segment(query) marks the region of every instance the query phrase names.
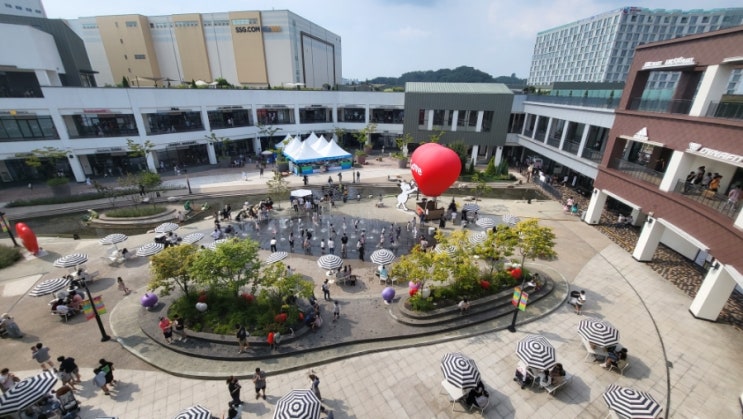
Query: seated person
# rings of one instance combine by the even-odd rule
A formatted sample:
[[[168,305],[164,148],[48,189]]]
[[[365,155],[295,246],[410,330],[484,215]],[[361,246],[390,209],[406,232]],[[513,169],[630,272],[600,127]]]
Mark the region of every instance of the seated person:
[[[388,272],[385,265],[381,265],[379,269],[379,274],[380,280],[387,280],[388,278]]]
[[[627,222],[627,217],[620,213],[617,219],[617,226],[621,226],[619,227],[626,225],[628,221]]]
[[[192,207],[191,202],[190,200],[185,202],[184,207],[185,212],[188,213],[192,211],[193,210]]]
[[[613,365],[614,366],[618,366],[618,361],[627,359],[627,355],[628,351],[626,348],[622,348],[618,351],[614,350],[610,350],[608,354],[604,363],[602,364],[603,368],[609,368]]]
[[[211,233],[211,237],[215,240],[218,240],[223,238],[223,233],[219,227],[215,227],[214,231]]]
[[[62,302],[53,307],[52,310],[57,314],[61,316],[65,316],[69,315],[74,314],[70,307],[63,302]]]
[[[532,382],[532,378],[529,375],[527,368],[523,363],[519,363],[519,364],[515,372],[515,376],[513,380],[519,383],[522,389],[523,389]]]
[[[232,225],[228,225],[225,229],[225,232],[223,233],[230,235],[235,233],[235,230]]]
[[[120,253],[123,258],[126,259],[130,256],[130,253],[127,248],[123,248]]]
[[[553,384],[555,385],[559,384],[565,379],[566,373],[561,363],[557,363],[550,371],[550,376]]]
[[[458,304],[458,307],[460,311],[460,314],[464,314],[470,309],[471,305],[467,298],[463,298]]]
[[[544,369],[537,377],[539,381],[540,388],[544,388],[548,387],[552,385],[552,378],[550,372],[551,371]]]
[[[316,316],[315,316],[314,320],[311,325],[311,330],[314,331],[315,331],[321,327],[323,323],[322,317],[318,315]]]
[[[476,387],[470,390],[467,395],[466,400],[466,404],[469,406],[476,406],[481,408],[486,406],[488,402],[489,394],[485,389],[482,381],[479,381]]]
[[[586,294],[584,290],[579,291],[581,292],[576,291],[572,291],[570,295],[568,302],[575,310],[576,314],[582,314],[582,307],[586,301]]]
[[[83,298],[77,293],[78,292],[74,290],[70,292],[70,301],[69,306],[72,310],[76,312],[80,312],[82,308],[82,306]]]

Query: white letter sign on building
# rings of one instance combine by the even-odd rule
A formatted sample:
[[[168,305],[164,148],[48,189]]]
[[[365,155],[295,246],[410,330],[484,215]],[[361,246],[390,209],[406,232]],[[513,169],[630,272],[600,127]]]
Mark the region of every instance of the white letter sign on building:
[[[696,65],[696,60],[692,57],[688,58],[684,57],[677,57],[659,61],[649,61],[644,63],[642,67],[643,70],[652,69],[663,68],[682,67],[686,67]]]

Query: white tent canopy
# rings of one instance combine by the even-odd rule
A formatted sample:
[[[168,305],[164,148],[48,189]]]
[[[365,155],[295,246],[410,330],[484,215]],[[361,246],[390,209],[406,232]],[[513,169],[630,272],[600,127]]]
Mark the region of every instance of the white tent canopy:
[[[301,144],[302,145],[290,154],[287,154],[287,158],[288,158],[295,163],[308,163],[318,161],[326,160],[327,158],[316,151],[305,141]]]
[[[321,135],[318,139],[318,140],[313,143],[315,144],[312,144],[312,148],[321,154],[321,150],[328,145],[328,141],[325,138],[325,137]]]
[[[334,159],[341,158],[350,158],[351,154],[346,151],[339,146],[333,138],[321,151],[320,149],[320,154]]]
[[[302,143],[300,139],[296,137],[294,137],[285,147],[284,145],[283,151],[285,155],[289,156],[301,147]]]

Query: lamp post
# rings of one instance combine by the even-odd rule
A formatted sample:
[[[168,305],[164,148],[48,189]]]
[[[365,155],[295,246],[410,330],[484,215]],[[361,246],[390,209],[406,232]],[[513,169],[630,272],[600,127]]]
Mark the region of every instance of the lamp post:
[[[84,279],[82,279],[81,282],[86,292],[88,298],[90,302],[98,327],[101,334],[101,342],[105,342],[111,339],[111,338],[106,332],[99,314],[95,306],[95,303],[92,296],[90,291],[87,285],[87,281]]]
[[[516,323],[519,311],[519,303],[524,291],[524,287],[526,283],[526,276],[522,274],[522,282],[520,286],[520,296],[518,301],[515,301],[515,305],[511,324],[507,328],[508,332],[515,333],[516,331]]]
[[[2,227],[2,229],[6,230],[10,238],[13,243],[14,247],[19,247],[12,232],[11,226],[6,217],[4,212],[0,212],[0,224]]]
[[[187,169],[184,169],[184,172],[186,176],[186,182],[188,190],[188,194],[191,195],[192,193],[192,189],[190,183],[189,177],[188,174]]]

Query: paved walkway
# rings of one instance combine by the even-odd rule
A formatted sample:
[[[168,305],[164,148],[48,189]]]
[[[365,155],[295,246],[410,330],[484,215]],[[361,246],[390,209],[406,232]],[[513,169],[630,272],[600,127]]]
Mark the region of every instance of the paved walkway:
[[[311,367],[320,376],[324,404],[342,418],[414,417],[468,417],[468,413],[453,412],[441,387],[440,359],[445,352],[462,351],[476,360],[491,394],[491,406],[484,414],[488,417],[605,417],[607,411],[601,395],[608,384],[617,383],[648,391],[664,406],[666,417],[737,417],[741,411],[736,398],[743,387],[743,376],[733,373],[743,367],[743,335],[728,326],[694,319],[688,312],[690,298],[614,244],[594,228],[564,215],[556,202],[485,201],[483,213],[505,213],[537,217],[556,231],[558,260],[532,263],[564,280],[572,288],[585,289],[590,297],[583,314],[609,320],[622,332],[622,343],[629,348],[631,365],[623,377],[583,360],[585,354],[575,329],[580,318],[562,303],[531,307],[514,335],[502,329],[503,323],[483,324],[471,329],[411,342],[409,347],[398,348],[395,341],[366,346],[331,349],[292,359],[229,363],[183,357],[145,339],[124,313],[135,309],[137,294],[125,298],[116,290],[114,277],[122,274],[131,288],[140,289],[147,283],[147,261],[140,261],[124,270],[115,270],[91,258],[89,268],[100,271],[100,278],[90,286],[94,294],[102,295],[110,311],[103,316],[105,327],[115,340],[101,344],[96,324],[73,321],[66,324],[48,315],[47,299],[24,296],[37,281],[60,274],[50,263],[59,255],[81,251],[96,255],[104,250],[94,240],[40,239],[49,256],[28,260],[2,272],[0,283],[0,307],[14,314],[26,335],[23,340],[3,340],[3,362],[23,378],[35,372],[28,347],[39,340],[49,346],[54,357],[62,354],[75,357],[83,368],[84,387],[77,395],[82,402],[84,419],[107,415],[123,418],[170,418],[182,408],[199,403],[221,416],[229,399],[224,381],[211,379],[228,373],[249,374],[256,366],[268,371],[268,401],[253,400],[251,383],[242,379],[245,416],[271,417],[277,399],[292,388],[309,388],[308,373]],[[546,335],[557,349],[558,358],[577,378],[553,398],[530,389],[522,390],[511,380],[517,360],[514,353],[516,342],[530,332]],[[93,389],[91,368],[102,356],[114,362],[120,387],[108,397]],[[383,217],[382,212],[361,204],[346,206],[350,216]],[[126,246],[132,248],[149,240],[145,237],[131,237]],[[380,167],[379,183],[396,169]],[[235,180],[224,180],[218,188],[229,189]],[[365,168],[361,181],[373,178]],[[389,207],[383,214],[396,214]]]

